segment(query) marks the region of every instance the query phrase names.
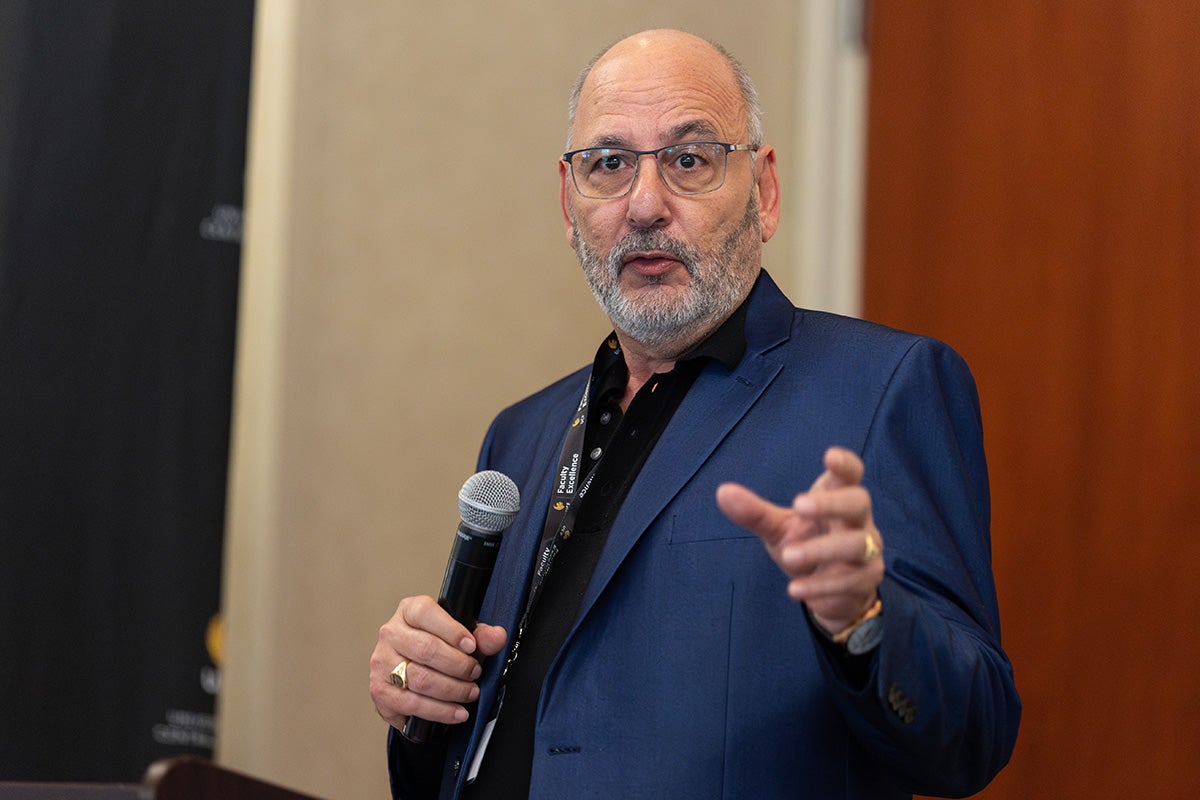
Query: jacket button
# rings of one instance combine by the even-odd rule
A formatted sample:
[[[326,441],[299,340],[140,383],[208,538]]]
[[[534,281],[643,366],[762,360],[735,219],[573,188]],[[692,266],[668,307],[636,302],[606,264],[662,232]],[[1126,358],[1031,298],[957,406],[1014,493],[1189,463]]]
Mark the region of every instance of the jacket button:
[[[918,709],[916,705],[894,683],[889,687],[888,694],[888,702],[890,706],[904,724],[910,724],[915,720]]]

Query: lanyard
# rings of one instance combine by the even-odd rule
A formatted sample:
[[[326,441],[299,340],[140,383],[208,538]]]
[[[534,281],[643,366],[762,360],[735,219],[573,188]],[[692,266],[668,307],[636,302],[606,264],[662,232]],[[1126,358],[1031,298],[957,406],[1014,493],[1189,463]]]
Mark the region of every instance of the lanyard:
[[[502,680],[518,656],[521,640],[533,610],[541,595],[545,579],[563,542],[570,538],[580,505],[593,480],[599,460],[595,461],[581,478],[580,473],[583,457],[589,400],[592,383],[589,379],[567,433],[554,480],[551,501],[539,546],[539,553],[528,599],[502,674]]]

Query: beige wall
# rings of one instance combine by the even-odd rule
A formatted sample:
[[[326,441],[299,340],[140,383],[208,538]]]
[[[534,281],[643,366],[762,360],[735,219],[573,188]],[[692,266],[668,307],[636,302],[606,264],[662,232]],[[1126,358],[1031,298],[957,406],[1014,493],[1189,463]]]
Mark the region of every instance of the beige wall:
[[[719,39],[739,55],[759,81],[767,112],[767,139],[780,147],[787,197],[801,197],[795,142],[807,7],[792,0],[748,0],[742,3],[613,0],[603,5],[528,1],[418,4],[394,0],[260,1],[259,5],[226,572],[224,680],[218,726],[218,758],[230,766],[329,798],[385,797],[384,726],[366,692],[367,661],[379,627],[404,594],[437,592],[456,516],[455,494],[473,468],[478,444],[496,410],[585,362],[608,327],[592,302],[564,239],[557,203],[556,159],[564,144],[566,94],[579,66],[616,37],[647,26],[679,26]],[[798,287],[798,233],[787,225],[768,247],[767,265],[785,287]]]

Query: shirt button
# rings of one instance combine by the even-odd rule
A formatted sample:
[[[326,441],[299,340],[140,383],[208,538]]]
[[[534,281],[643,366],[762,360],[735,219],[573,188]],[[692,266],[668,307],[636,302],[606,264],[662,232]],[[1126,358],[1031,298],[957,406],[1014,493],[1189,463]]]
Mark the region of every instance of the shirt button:
[[[597,447],[591,451],[590,456],[592,460],[597,460],[601,457],[603,452],[601,448]]]

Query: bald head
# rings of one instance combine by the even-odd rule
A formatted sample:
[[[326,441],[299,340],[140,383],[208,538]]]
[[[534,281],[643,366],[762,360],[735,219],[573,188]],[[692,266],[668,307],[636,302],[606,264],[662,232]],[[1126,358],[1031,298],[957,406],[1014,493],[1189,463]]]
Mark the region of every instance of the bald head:
[[[745,140],[756,147],[761,146],[763,137],[762,112],[756,88],[746,69],[721,45],[682,31],[670,29],[656,29],[641,32],[620,40],[597,55],[582,69],[575,82],[569,99],[567,149],[572,149],[575,141],[575,127],[581,105],[593,97],[591,91],[599,85],[606,85],[623,75],[634,75],[661,82],[677,82],[702,81],[713,84],[714,89],[736,93],[737,101],[745,121]]]

